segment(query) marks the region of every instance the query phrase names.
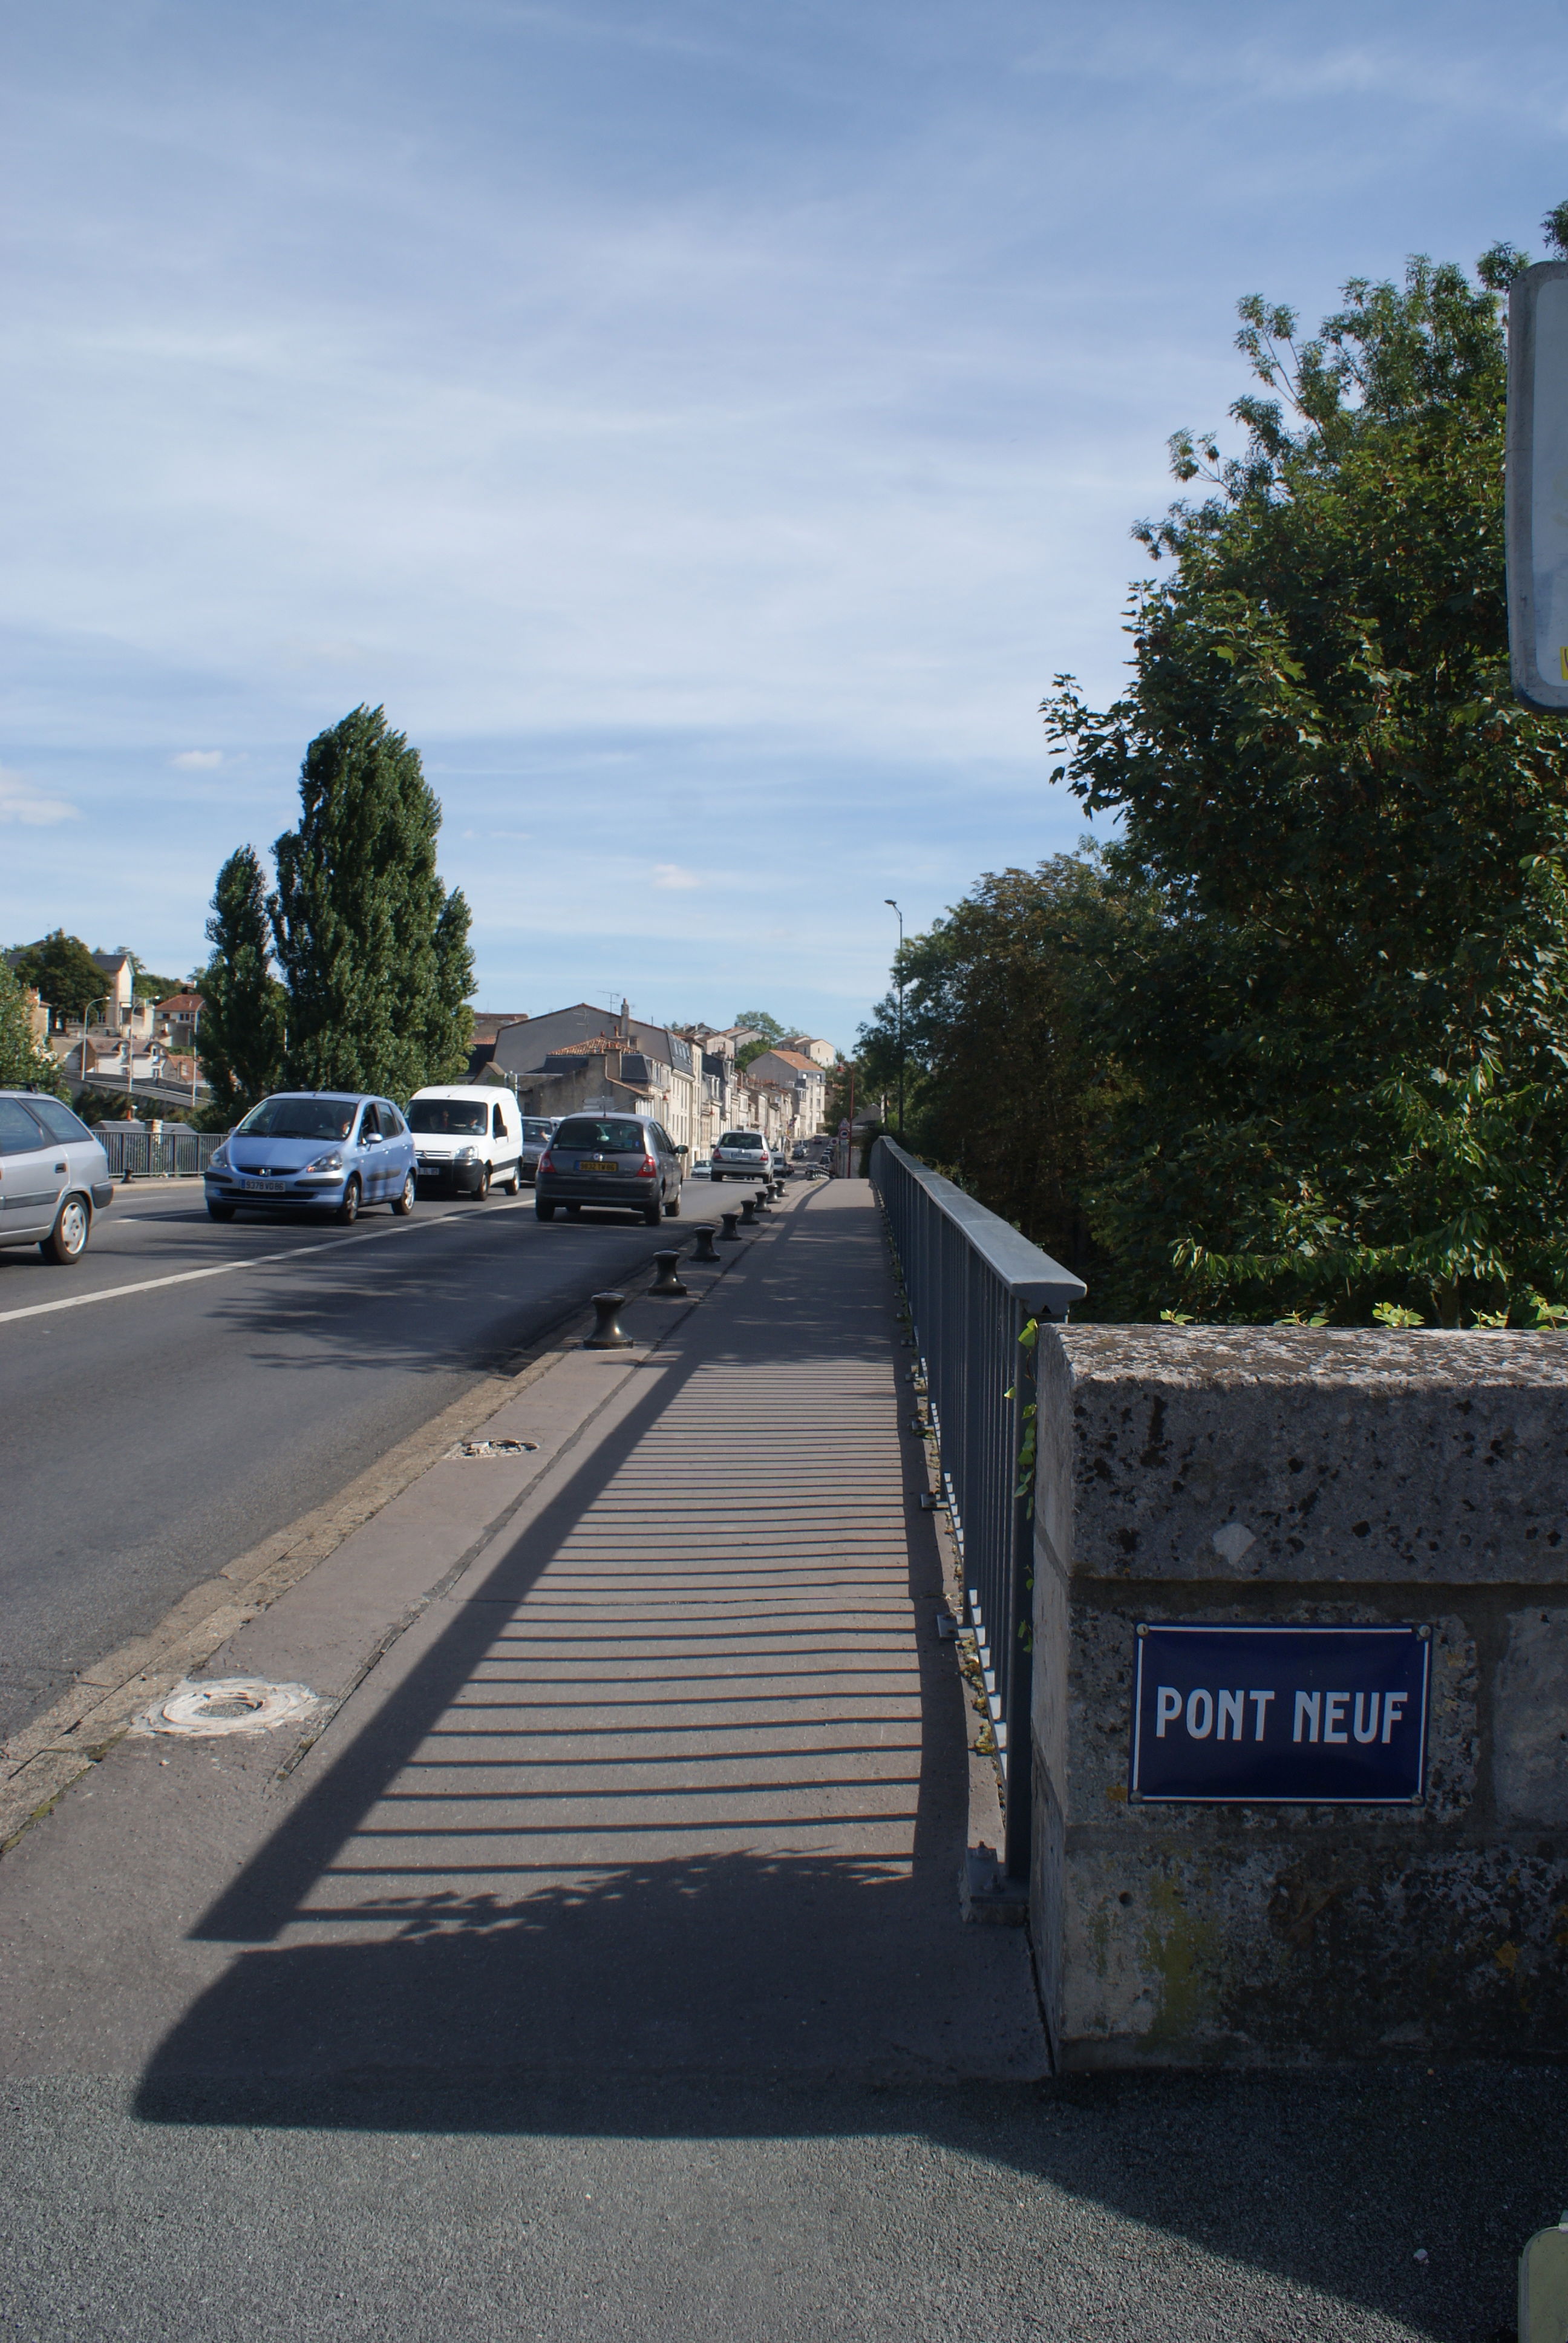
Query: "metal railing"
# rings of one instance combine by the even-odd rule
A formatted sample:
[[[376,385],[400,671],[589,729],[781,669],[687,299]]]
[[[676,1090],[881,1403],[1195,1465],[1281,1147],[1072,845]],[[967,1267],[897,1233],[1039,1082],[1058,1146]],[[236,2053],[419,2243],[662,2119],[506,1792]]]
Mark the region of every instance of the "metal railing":
[[[1007,1794],[1003,1872],[1013,1886],[1028,1879],[1031,1823],[1030,1725],[1032,1674],[1032,1480],[1022,1464],[1035,1391],[1034,1353],[1019,1342],[1030,1319],[1061,1320],[1088,1290],[1082,1282],[995,1214],[884,1137],[872,1151],[871,1178],[881,1199],[903,1283],[930,1421],[939,1444],[940,1479],[962,1567],[968,1625],[972,1630]]]
[[[225,1135],[186,1131],[168,1132],[156,1138],[150,1131],[97,1126],[94,1131],[106,1155],[111,1177],[150,1177],[188,1175],[202,1172]]]

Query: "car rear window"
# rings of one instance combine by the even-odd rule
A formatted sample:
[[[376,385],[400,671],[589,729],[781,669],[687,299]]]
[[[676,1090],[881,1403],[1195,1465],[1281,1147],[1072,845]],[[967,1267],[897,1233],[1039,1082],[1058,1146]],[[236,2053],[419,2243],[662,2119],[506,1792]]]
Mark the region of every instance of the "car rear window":
[[[721,1146],[729,1148],[748,1148],[760,1151],[763,1144],[760,1134],[753,1131],[738,1131],[725,1134],[719,1142]]]
[[[431,1134],[482,1134],[487,1128],[487,1108],[484,1102],[424,1099],[411,1101],[408,1111],[408,1125],[413,1131]]]
[[[59,1100],[43,1094],[28,1101],[31,1111],[43,1122],[49,1135],[61,1141],[78,1141],[91,1139],[93,1135],[85,1124]]]
[[[357,1102],[347,1100],[318,1097],[280,1095],[265,1100],[239,1124],[236,1136],[313,1140],[347,1140],[355,1121]]]
[[[556,1133],[553,1145],[564,1149],[599,1150],[607,1153],[646,1152],[643,1125],[634,1121],[611,1118],[597,1119],[579,1115],[564,1121]]]

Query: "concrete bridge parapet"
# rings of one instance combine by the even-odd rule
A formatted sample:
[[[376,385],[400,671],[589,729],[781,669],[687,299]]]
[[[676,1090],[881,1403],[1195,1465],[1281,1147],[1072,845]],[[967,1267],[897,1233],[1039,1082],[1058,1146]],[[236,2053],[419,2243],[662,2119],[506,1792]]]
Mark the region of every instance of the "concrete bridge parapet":
[[[1287,1329],[1066,1326],[1041,1330],[1033,1586],[1035,1807],[1031,1928],[1053,2053],[1062,2068],[1229,2062],[1274,2064],[1393,2056],[1561,2056],[1568,2036],[1568,1349],[1561,1336]],[[1157,1714],[1139,1690],[1139,1637],[1171,1622],[1261,1630],[1410,1626],[1425,1644],[1424,1749],[1419,1796],[1402,1803],[1225,1802],[1141,1796],[1131,1773],[1135,1720]],[[1285,1690],[1265,1710],[1287,1770],[1317,1737],[1319,1711]],[[1209,1694],[1182,1716],[1168,1691],[1172,1736],[1213,1726]],[[1270,1651],[1304,1650],[1302,1638],[1280,1636]]]

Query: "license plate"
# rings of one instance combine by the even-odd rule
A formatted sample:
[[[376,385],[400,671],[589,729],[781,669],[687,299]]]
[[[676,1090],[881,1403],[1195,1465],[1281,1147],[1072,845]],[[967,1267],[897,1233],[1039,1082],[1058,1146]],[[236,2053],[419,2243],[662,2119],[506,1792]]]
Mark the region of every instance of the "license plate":
[[[284,1181],[253,1178],[246,1178],[244,1182],[244,1188],[248,1192],[282,1193],[286,1192],[286,1184]]]
[[[602,1159],[581,1159],[578,1167],[580,1172],[613,1172],[618,1168],[613,1161]]]

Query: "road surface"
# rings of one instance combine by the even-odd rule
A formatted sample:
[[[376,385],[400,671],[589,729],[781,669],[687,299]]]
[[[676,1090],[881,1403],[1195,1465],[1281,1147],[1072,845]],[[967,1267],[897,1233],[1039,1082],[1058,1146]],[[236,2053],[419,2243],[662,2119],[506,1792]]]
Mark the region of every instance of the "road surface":
[[[14,1732],[65,1691],[76,1672],[156,1624],[191,1586],[324,1501],[481,1378],[497,1373],[593,1291],[633,1273],[659,1244],[676,1242],[619,1214],[540,1225],[528,1189],[517,1202],[421,1202],[407,1222],[374,1209],[351,1231],[330,1221],[242,1216],[226,1227],[210,1222],[196,1182],[123,1186],[95,1223],[89,1254],[71,1270],[45,1263],[33,1247],[0,1251],[0,1423],[4,1423],[5,1536],[0,1542],[0,1735]],[[689,1184],[685,1217],[702,1217],[709,1191]]]

